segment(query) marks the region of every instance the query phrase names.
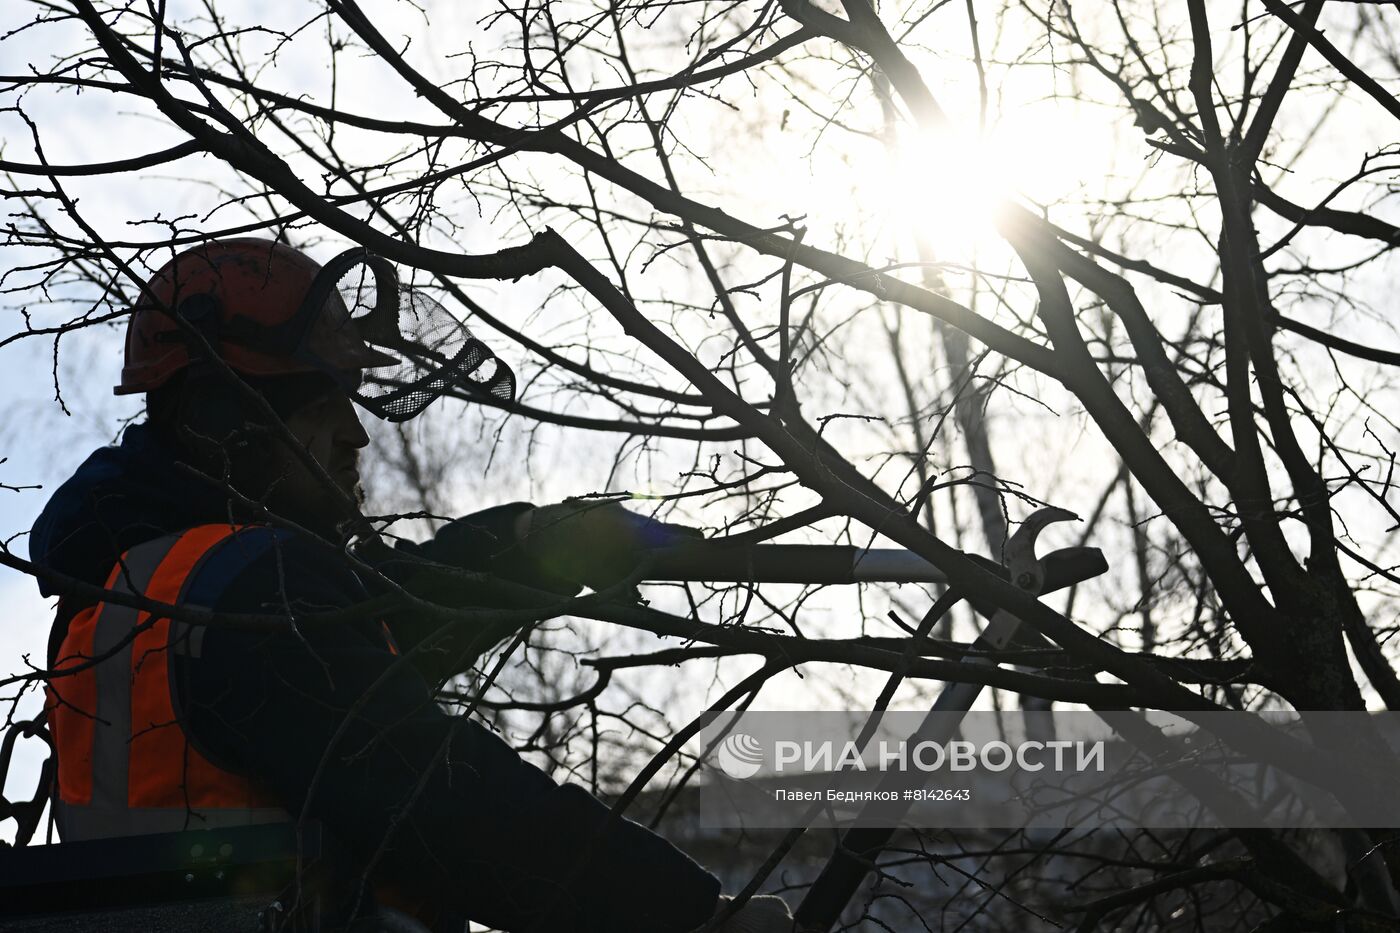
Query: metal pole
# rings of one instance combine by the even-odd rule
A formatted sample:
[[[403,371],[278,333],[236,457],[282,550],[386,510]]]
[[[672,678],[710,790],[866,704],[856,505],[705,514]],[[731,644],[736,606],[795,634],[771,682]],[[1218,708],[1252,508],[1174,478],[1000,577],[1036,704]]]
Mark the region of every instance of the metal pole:
[[[837,545],[759,545],[728,547],[706,541],[656,550],[649,552],[642,579],[652,581],[682,581],[726,583],[776,583],[840,585],[867,582],[913,583],[949,583],[944,573],[917,555],[903,549],[867,549]],[[1045,591],[1061,588],[1105,572],[1108,567],[1100,550],[1092,547],[1072,547],[1055,551],[1040,559],[1045,571]],[[994,574],[1010,579],[1008,568],[989,559],[968,555]],[[984,615],[991,616],[996,610],[987,606]]]

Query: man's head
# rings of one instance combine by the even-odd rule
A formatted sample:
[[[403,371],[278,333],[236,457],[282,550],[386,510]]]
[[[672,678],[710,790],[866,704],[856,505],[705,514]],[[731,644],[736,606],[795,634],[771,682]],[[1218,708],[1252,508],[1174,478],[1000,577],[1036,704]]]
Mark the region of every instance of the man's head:
[[[191,466],[229,485],[241,497],[262,504],[283,517],[328,535],[354,514],[360,499],[358,453],[369,441],[349,394],[358,386],[363,368],[396,364],[396,359],[365,344],[334,285],[315,262],[292,248],[261,239],[213,241],[180,254],[153,277],[128,327],[126,363],[117,393],[147,392],[148,420],[176,443]]]

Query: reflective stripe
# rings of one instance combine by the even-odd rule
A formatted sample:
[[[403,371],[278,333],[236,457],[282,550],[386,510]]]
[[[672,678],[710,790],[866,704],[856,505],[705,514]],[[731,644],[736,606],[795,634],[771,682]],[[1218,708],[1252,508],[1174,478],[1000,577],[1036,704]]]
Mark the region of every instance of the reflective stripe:
[[[163,617],[135,638],[130,667],[131,682],[136,686],[131,698],[130,760],[127,805],[133,807],[208,807],[251,806],[256,802],[247,781],[216,768],[192,750],[175,711],[168,646],[175,628]],[[233,525],[198,526],[184,533],[161,561],[150,580],[145,594],[153,600],[176,605],[184,604],[187,585],[215,548],[237,530]]]
[[[92,756],[94,733],[94,720],[97,702],[96,679],[89,669],[73,674],[61,674],[50,679],[45,686],[49,727],[54,739],[58,762],[57,775],[60,799],[75,803],[88,804],[92,794]],[[81,667],[90,661],[97,617],[102,607],[98,605],[82,609],[71,621],[55,660],[55,671]]]
[[[132,734],[132,689],[133,629],[149,615],[131,607],[106,603],[99,614],[94,641],[94,657],[100,657],[115,649],[115,655],[96,664],[98,726],[95,730],[92,755],[93,785],[92,808],[124,809],[128,804],[129,745]],[[133,548],[119,565],[112,590],[133,595],[142,591],[175,544],[175,539],[165,538]]]
[[[257,793],[249,779],[213,765],[190,744],[174,701],[175,686],[171,676],[172,637],[181,642],[197,629],[111,602],[95,606],[92,618],[76,618],[58,654],[70,667],[112,651],[112,656],[50,685],[50,720],[59,739],[60,792],[55,814],[63,839],[74,840],[287,821],[290,816]],[[144,594],[147,598],[174,605],[183,604],[186,589],[205,559],[239,528],[231,525],[206,525],[131,548],[108,580],[109,591]],[[73,708],[68,695],[93,698],[89,709]]]

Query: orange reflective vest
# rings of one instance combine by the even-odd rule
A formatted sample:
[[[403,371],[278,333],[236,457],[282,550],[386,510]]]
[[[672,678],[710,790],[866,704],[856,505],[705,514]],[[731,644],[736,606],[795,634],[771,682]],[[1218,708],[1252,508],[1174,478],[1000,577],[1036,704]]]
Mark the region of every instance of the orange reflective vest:
[[[173,677],[172,652],[187,652],[201,633],[199,628],[113,602],[101,602],[73,616],[48,685],[48,720],[58,756],[58,792],[54,810],[60,834],[65,841],[288,821],[290,816],[247,778],[212,764],[190,744],[180,712]],[[200,566],[239,530],[239,525],[205,525],[138,545],[125,553],[105,583],[108,592],[138,594],[163,604],[180,605]]]

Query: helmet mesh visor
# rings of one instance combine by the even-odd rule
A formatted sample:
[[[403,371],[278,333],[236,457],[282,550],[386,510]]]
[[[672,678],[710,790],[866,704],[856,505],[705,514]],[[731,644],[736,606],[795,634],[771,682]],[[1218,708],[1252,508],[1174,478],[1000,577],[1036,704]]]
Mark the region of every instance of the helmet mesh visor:
[[[437,399],[444,396],[476,401],[507,403],[515,398],[515,376],[511,369],[449,311],[422,288],[402,287],[399,292],[396,326],[365,308],[374,304],[373,296],[362,295],[359,280],[349,276],[342,279],[341,293],[362,337],[369,343],[398,357],[398,365],[367,370],[355,397],[361,405],[386,421],[401,422],[415,417]]]

